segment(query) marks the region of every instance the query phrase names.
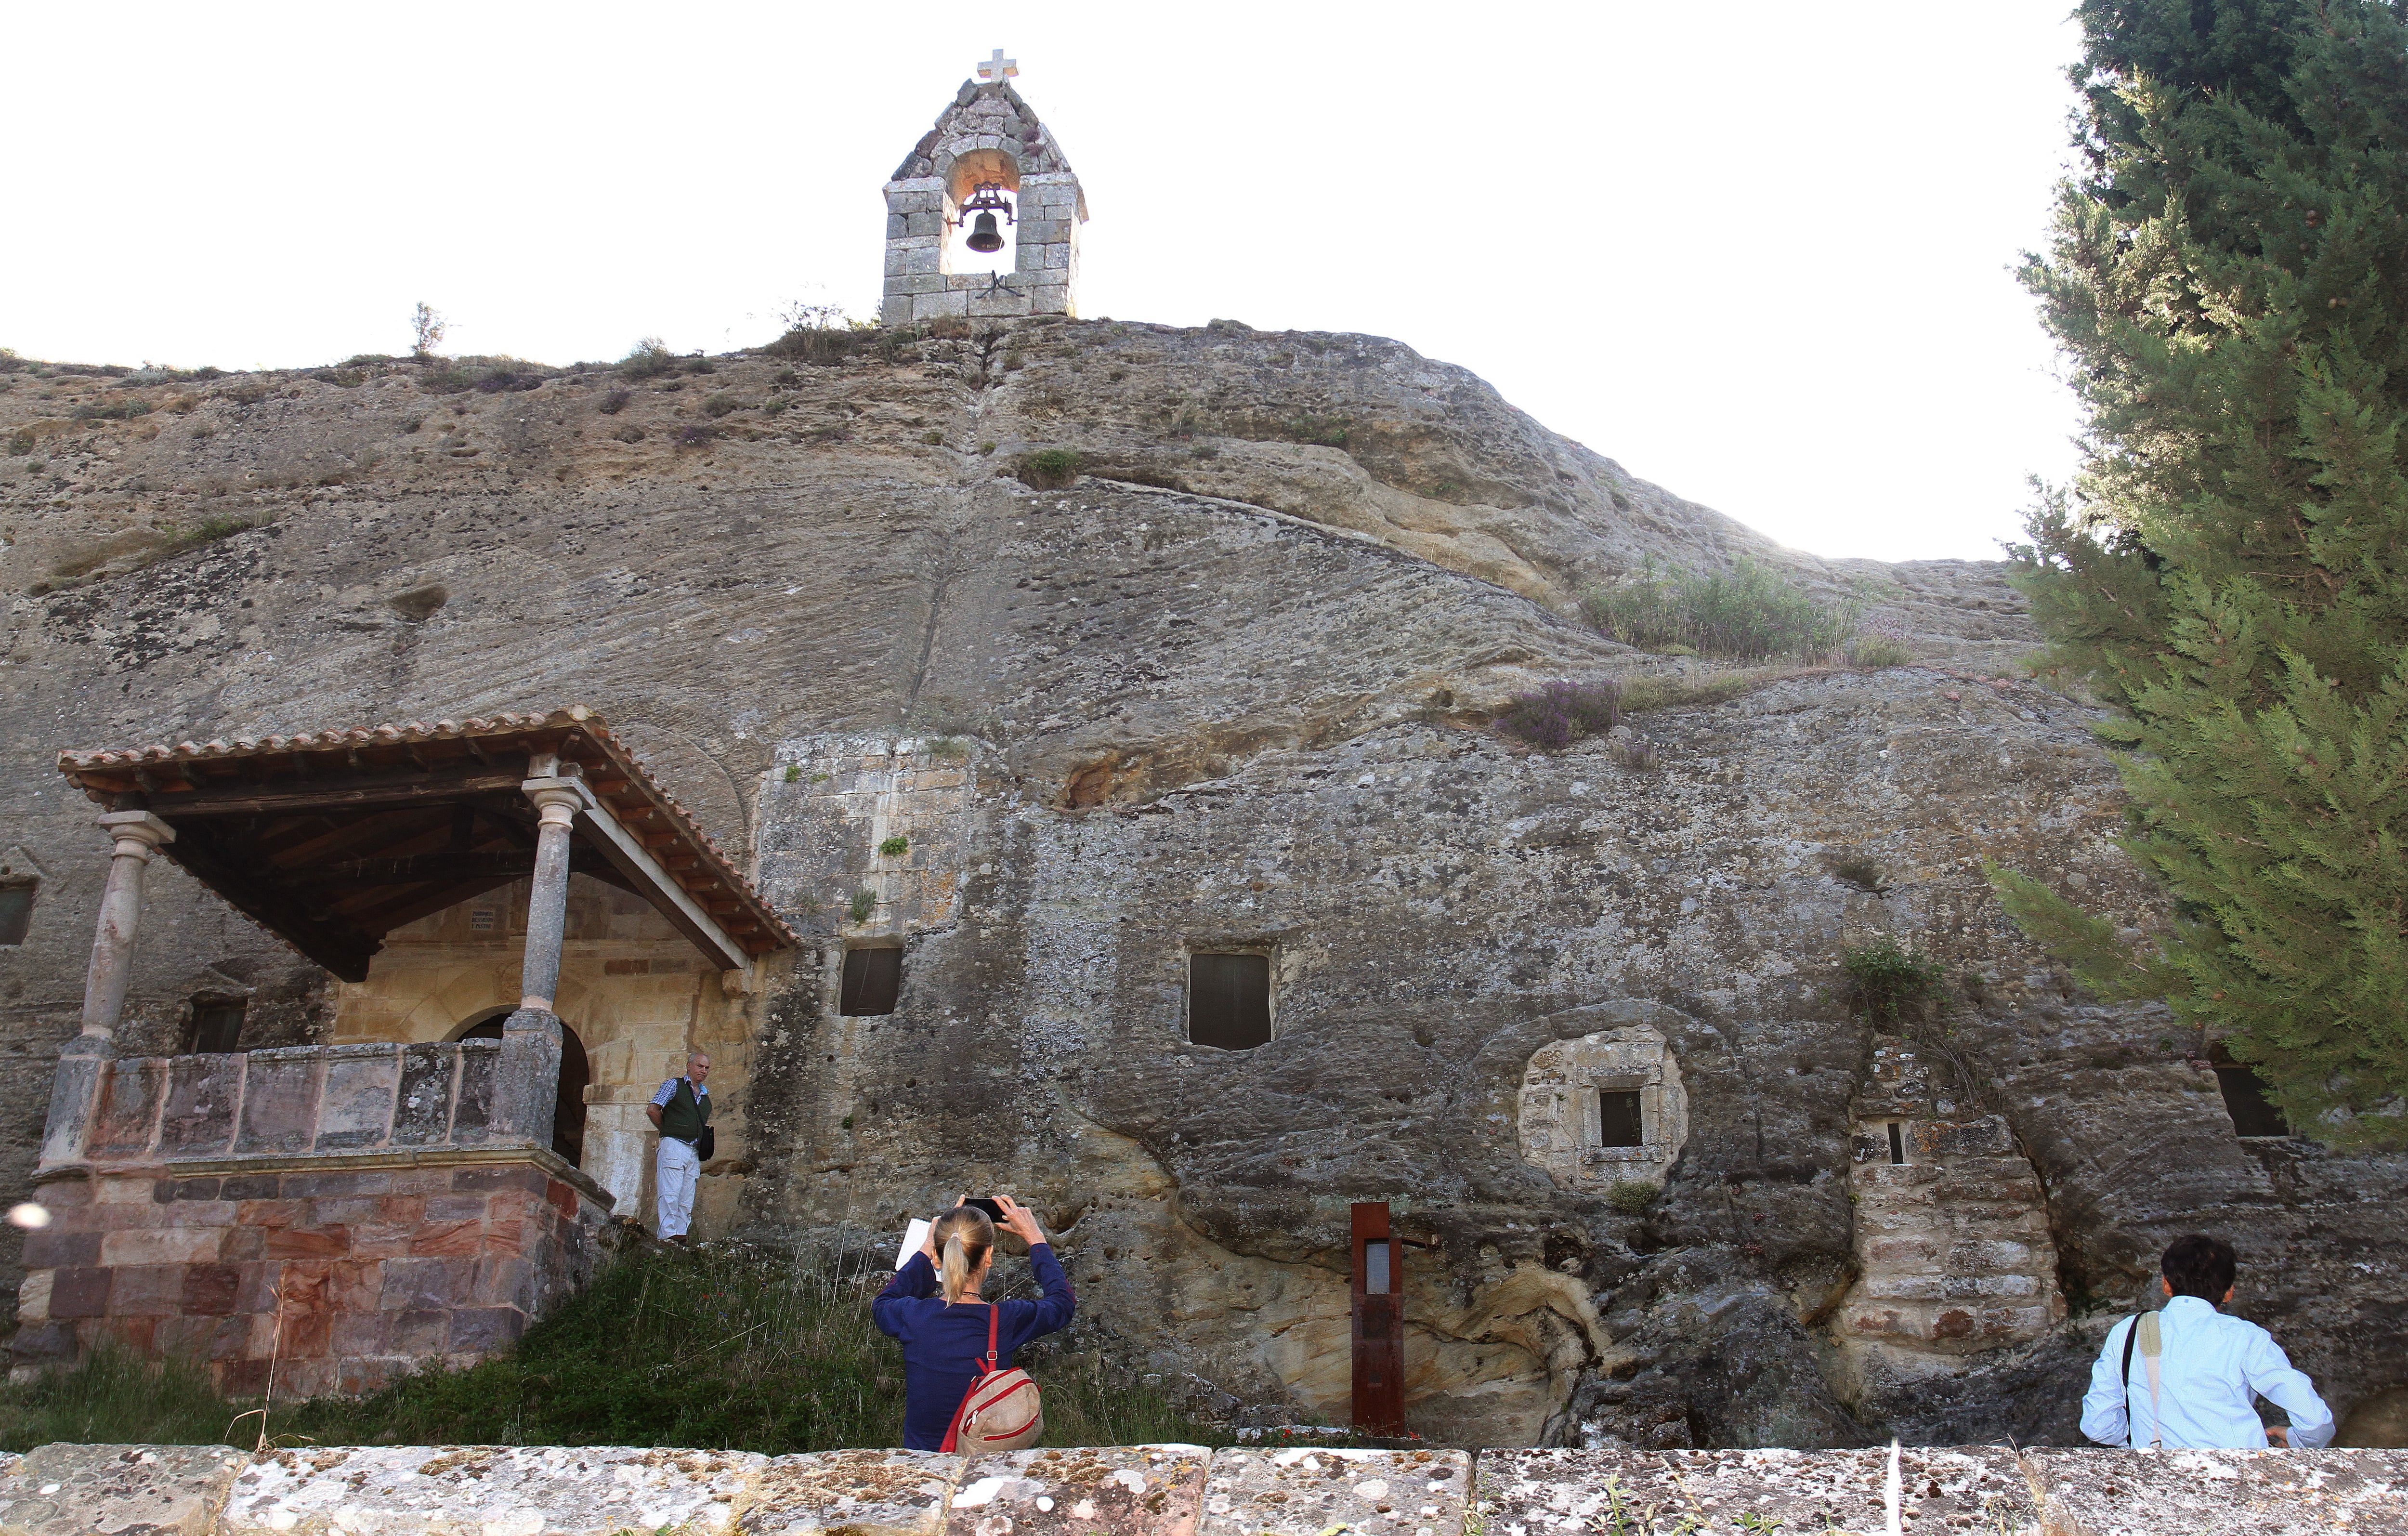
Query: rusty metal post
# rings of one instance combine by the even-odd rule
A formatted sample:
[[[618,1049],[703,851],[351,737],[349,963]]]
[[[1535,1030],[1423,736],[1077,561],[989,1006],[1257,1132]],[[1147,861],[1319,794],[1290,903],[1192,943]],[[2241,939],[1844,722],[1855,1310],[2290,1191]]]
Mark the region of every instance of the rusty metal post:
[[[1402,1245],[1394,1239],[1386,1202],[1358,1202],[1352,1205],[1353,1286],[1352,1375],[1353,1426],[1365,1432],[1390,1435],[1404,1433],[1403,1389]]]

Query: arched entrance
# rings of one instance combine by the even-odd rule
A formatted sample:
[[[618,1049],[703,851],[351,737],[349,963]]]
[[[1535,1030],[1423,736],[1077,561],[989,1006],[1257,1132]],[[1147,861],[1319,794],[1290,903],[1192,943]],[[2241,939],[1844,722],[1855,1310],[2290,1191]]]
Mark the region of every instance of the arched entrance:
[[[586,1117],[584,1093],[591,1077],[587,1055],[578,1033],[564,1021],[562,1025],[562,1053],[557,1088],[552,1149],[573,1166],[580,1166]],[[451,1037],[453,1041],[471,1039],[502,1039],[504,1022],[514,1010],[501,1007],[474,1017]]]

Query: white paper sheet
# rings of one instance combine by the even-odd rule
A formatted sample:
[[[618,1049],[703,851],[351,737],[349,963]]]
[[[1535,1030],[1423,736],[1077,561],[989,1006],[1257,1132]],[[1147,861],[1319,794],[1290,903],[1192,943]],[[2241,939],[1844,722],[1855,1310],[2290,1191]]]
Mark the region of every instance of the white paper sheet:
[[[912,1255],[920,1250],[925,1242],[931,1229],[931,1222],[913,1217],[909,1224],[892,1268],[898,1271],[907,1265]]]

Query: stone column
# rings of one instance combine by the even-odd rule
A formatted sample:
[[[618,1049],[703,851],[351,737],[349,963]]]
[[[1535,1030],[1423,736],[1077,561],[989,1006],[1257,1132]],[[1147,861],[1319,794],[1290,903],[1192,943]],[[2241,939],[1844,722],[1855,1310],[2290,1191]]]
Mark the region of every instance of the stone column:
[[[96,935],[91,957],[82,1020],[82,1034],[109,1040],[120,1017],[130,981],[132,954],[139,921],[145,870],[156,848],[176,839],[175,829],[146,810],[105,813],[96,821],[114,840],[113,857],[100,906]]]
[[[550,1012],[554,1006],[560,970],[569,876],[571,828],[575,813],[584,802],[574,782],[529,780],[523,788],[540,811],[537,856],[529,899],[525,950],[523,964],[522,1009]]]
[[[539,760],[523,788],[539,812],[538,851],[529,898],[521,1006],[505,1021],[496,1108],[500,1122],[538,1147],[552,1147],[563,1041],[562,1026],[553,1010],[558,990],[570,870],[571,833],[575,813],[589,802],[582,782],[546,772],[557,760]]]
[[[106,812],[96,822],[113,840],[113,855],[101,902],[88,973],[81,1031],[62,1045],[39,1160],[46,1168],[79,1158],[108,1066],[116,1055],[113,1036],[130,983],[134,945],[138,928],[145,871],[156,848],[175,839],[174,829],[148,811]]]

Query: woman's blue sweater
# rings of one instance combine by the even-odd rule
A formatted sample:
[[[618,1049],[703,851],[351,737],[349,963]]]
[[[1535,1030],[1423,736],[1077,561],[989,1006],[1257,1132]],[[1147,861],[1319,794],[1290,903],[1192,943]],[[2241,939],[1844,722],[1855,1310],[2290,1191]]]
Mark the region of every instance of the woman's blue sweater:
[[[1011,1368],[1014,1350],[1036,1338],[1063,1328],[1073,1317],[1076,1298],[1049,1243],[1038,1243],[1030,1249],[1030,1264],[1042,1293],[1039,1300],[1007,1300],[994,1304],[966,1301],[949,1305],[941,1299],[935,1270],[924,1253],[915,1254],[872,1304],[877,1328],[902,1342],[906,1371],[905,1449],[939,1450],[955,1414],[975,1379],[986,1353],[990,1310],[997,1310],[997,1370]]]

